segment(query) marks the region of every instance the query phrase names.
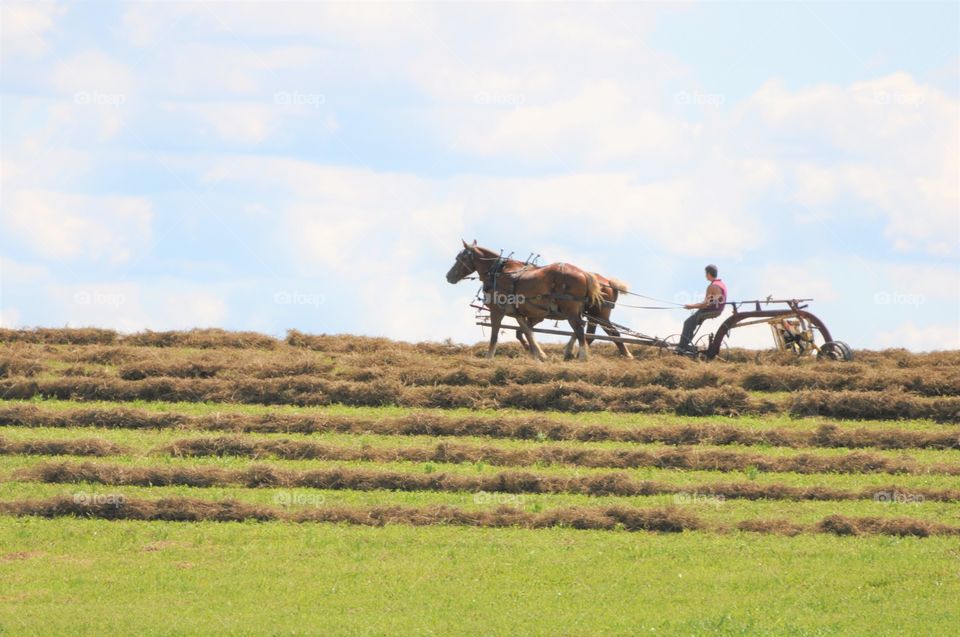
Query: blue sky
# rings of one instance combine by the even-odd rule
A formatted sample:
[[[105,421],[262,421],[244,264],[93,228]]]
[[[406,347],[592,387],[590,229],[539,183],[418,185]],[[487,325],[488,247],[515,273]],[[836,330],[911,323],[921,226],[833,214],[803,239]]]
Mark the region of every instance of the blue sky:
[[[2,233],[0,237],[0,322],[6,326],[104,326],[126,331],[216,326],[283,334],[289,327],[309,332],[374,334],[409,340],[482,340],[468,305],[476,288],[444,282],[462,237],[524,257],[532,252],[625,279],[637,293],[680,302],[703,292],[702,265],[717,262],[734,298],[808,296],[836,335],[857,347],[960,348],[960,10],[954,2],[544,3],[28,3],[4,2],[1,31]],[[619,309],[619,320],[651,334],[674,334],[686,313]],[[739,336],[742,345],[767,344],[769,336],[760,329]]]

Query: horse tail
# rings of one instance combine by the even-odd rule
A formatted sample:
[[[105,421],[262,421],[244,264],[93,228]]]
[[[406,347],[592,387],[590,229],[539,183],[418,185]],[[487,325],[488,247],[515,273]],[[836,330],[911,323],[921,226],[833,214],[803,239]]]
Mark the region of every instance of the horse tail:
[[[587,295],[588,300],[587,307],[603,308],[603,301],[604,301],[600,285],[596,277],[592,274],[588,272],[584,272],[587,284]]]
[[[609,285],[616,291],[625,293],[629,291],[629,285],[625,282],[619,279],[612,277],[608,277]]]

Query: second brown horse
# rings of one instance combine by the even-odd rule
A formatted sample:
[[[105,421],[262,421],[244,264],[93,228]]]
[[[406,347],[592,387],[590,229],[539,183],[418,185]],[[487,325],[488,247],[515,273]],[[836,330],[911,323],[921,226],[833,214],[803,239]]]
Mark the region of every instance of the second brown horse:
[[[572,358],[573,343],[579,343],[579,356],[583,361],[589,357],[583,313],[590,307],[602,308],[604,304],[603,293],[596,276],[570,264],[556,263],[545,266],[534,266],[503,257],[491,250],[463,241],[463,250],[457,254],[455,262],[446,275],[448,282],[456,283],[475,272],[484,283],[485,303],[490,309],[492,330],[487,358],[495,356],[501,322],[505,315],[516,319],[529,345],[531,354],[542,361],[547,357],[533,336],[532,326],[546,319],[567,320],[575,334],[565,348],[565,359]]]

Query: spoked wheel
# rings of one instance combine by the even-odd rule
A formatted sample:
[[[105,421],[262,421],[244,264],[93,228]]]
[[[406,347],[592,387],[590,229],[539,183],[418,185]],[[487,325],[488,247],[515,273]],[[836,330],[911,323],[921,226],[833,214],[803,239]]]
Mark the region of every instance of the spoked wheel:
[[[846,343],[841,341],[826,341],[820,348],[817,354],[818,360],[850,361],[853,358],[852,351]]]
[[[711,345],[715,335],[711,334],[703,334],[695,342],[695,346],[700,351],[700,360],[706,360],[706,354]],[[729,346],[725,338],[719,348],[715,357],[718,360],[724,361],[729,360]]]
[[[673,334],[662,339],[658,348],[658,352],[660,356],[668,355],[672,355],[674,354],[679,343],[680,338],[680,334]]]

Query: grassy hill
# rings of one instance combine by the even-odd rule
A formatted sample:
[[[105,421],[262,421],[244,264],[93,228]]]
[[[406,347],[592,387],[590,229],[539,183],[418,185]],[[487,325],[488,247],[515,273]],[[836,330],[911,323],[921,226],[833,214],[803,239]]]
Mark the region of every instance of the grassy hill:
[[[105,329],[0,331],[0,634],[503,634],[864,635],[951,634],[960,617],[960,353],[857,352],[853,363],[804,361],[774,353],[732,351],[729,361],[702,363],[639,349],[635,361],[619,360],[611,347],[595,346],[591,362],[563,362],[555,345],[548,363],[533,362],[511,343],[491,362],[482,357],[485,348],[291,332],[286,338],[208,330],[121,335]]]

